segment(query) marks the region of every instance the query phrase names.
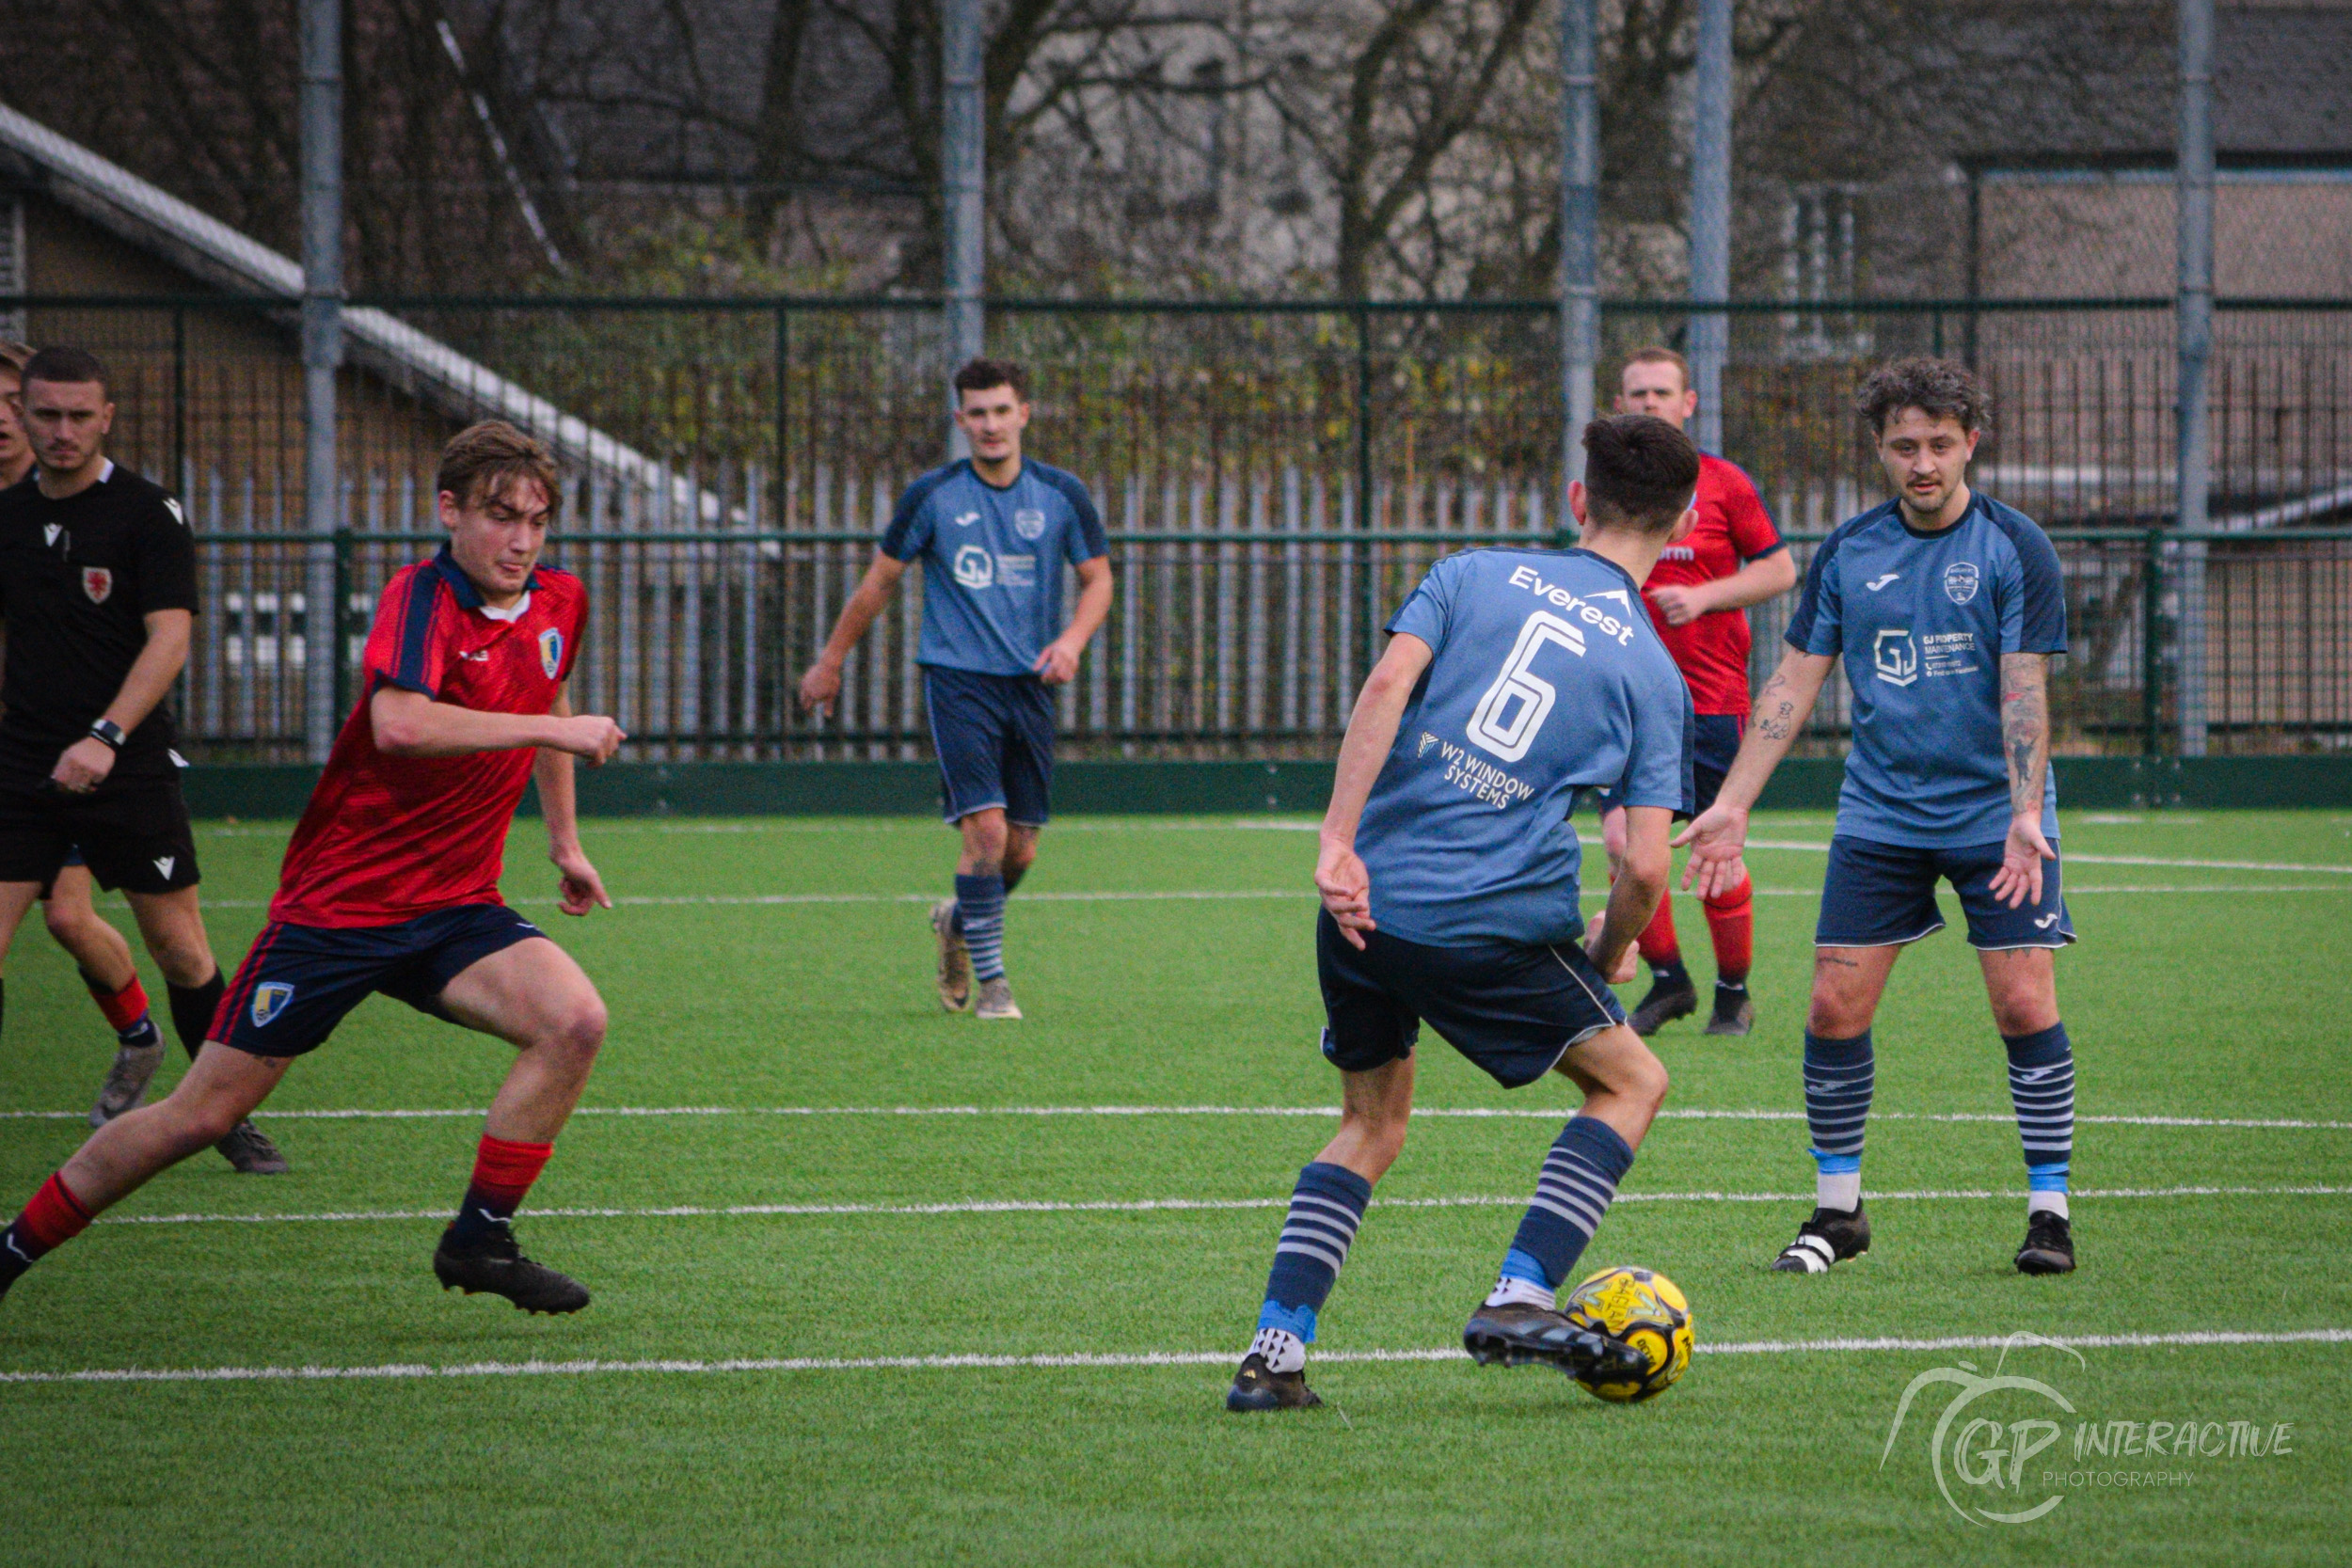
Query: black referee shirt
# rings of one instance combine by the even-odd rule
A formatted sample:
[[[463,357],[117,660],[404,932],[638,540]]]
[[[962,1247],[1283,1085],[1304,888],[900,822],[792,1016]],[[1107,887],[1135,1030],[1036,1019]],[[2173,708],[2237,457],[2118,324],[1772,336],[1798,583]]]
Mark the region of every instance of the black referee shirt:
[[[54,501],[39,491],[38,469],[0,494],[0,616],[7,624],[5,684],[0,684],[0,785],[36,788],[50,776],[62,752],[86,735],[114,699],[148,641],[144,616],[156,610],[198,609],[194,543],[179,505],[159,485],[119,465],[112,465],[105,478],[68,499]],[[160,703],[127,739],[103,789],[172,777],[176,730],[167,704]]]

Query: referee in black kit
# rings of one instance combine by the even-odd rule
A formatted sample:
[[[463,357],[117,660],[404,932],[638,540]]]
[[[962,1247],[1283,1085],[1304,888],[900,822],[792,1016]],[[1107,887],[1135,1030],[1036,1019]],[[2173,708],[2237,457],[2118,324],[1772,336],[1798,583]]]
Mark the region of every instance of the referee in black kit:
[[[194,542],[179,504],[158,485],[104,457],[113,414],[103,366],[87,352],[59,347],[36,354],[22,373],[22,417],[36,459],[33,472],[0,494],[0,621],[5,623],[5,676],[0,685],[0,957],[29,910],[76,845],[100,886],[125,893],[146,945],[166,976],[174,1028],[192,1059],[204,1043],[224,987],[199,910],[197,853],[179,780],[174,724],[164,699],[186,662],[197,599]],[[277,1148],[246,1120],[216,1147],[239,1172],[274,1175],[289,1168]]]

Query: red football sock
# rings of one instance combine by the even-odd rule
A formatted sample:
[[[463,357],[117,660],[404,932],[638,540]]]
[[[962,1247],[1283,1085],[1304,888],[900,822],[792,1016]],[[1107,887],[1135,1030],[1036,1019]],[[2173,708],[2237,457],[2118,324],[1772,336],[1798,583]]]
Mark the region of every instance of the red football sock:
[[[521,1202],[551,1156],[554,1145],[509,1141],[485,1134],[480,1141],[469,1197],[485,1198],[510,1215]]]
[[[1703,900],[1715,955],[1719,982],[1733,985],[1743,984],[1751,969],[1753,953],[1753,880],[1744,876],[1736,888],[1713,895]]]
[[[1681,958],[1672,912],[1671,893],[1662,893],[1650,923],[1639,936],[1637,945],[1642,958],[1654,966],[1678,964]]]
[[[119,1034],[134,1027],[149,1015],[150,1001],[135,973],[127,985],[119,991],[108,992],[98,983],[86,981],[92,996],[109,1023]]]
[[[91,1222],[93,1215],[62,1181],[61,1173],[53,1173],[34,1196],[8,1232],[35,1258],[79,1235]]]

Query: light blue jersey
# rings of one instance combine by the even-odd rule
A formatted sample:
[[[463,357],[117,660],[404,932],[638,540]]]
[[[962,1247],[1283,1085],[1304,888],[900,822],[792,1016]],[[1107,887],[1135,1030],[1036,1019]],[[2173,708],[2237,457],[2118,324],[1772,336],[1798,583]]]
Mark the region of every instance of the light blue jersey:
[[[1027,675],[1047,644],[1063,631],[1063,567],[1104,556],[1107,547],[1099,515],[1083,483],[1061,470],[1025,459],[1012,485],[999,489],[979,478],[968,458],[926,474],[907,489],[879,546],[898,562],[925,559],[924,618],[917,659],[927,665],[1007,676]]]
[[[1687,810],[1691,786],[1690,691],[1644,610],[1638,584],[1618,566],[1584,549],[1486,548],[1440,560],[1386,627],[1420,639],[1435,650],[1361,817],[1356,847],[1370,874],[1372,915],[1378,928],[1428,946],[1502,941],[1531,945],[1574,942],[1584,929],[1579,908],[1580,843],[1568,819],[1581,791],[1606,787],[1629,805]]]
[[[2001,731],[1999,661],[2006,653],[2058,654],[2066,649],[2066,610],[2059,560],[2046,534],[2022,513],[1977,494],[1957,524],[1932,534],[1910,528],[1892,500],[1841,524],[1819,548],[1787,634],[1788,644],[1809,654],[1841,656],[1852,693],[1852,740],[1841,789],[1836,832],[1895,846],[1945,848],[1996,843],[2006,838],[2011,816]],[[2057,838],[2055,766],[2045,786],[2042,831]]]

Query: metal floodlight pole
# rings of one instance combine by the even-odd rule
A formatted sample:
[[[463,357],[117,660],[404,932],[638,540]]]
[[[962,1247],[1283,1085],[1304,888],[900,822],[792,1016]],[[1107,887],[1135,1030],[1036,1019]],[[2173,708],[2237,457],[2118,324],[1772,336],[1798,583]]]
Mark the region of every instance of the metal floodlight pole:
[[[1596,66],[1597,0],[1562,0],[1560,58],[1562,79],[1563,188],[1561,243],[1561,320],[1565,413],[1563,485],[1559,516],[1562,532],[1572,535],[1575,524],[1567,503],[1567,484],[1583,477],[1582,429],[1593,416],[1595,372],[1598,355],[1598,319],[1597,291],[1597,242],[1599,156]]]
[[[2179,288],[2176,319],[2178,347],[2177,517],[2182,531],[2200,531],[2207,528],[2211,461],[2207,382],[2213,326],[2215,164],[2212,93],[2213,0],[2179,0],[2178,23],[2180,119],[2177,173]],[[2181,754],[2201,757],[2207,749],[2206,559],[2203,542],[2185,540],[2179,545],[2179,628],[2178,724]]]
[[[300,29],[301,211],[303,286],[300,321],[305,395],[305,529],[314,536],[332,534],[341,525],[336,375],[342,355],[342,135],[341,0],[301,0]],[[308,547],[305,633],[306,750],[312,763],[326,760],[334,734],[336,673],[342,656],[342,608],[336,601],[334,545],[316,541]]]
[[[982,354],[985,337],[982,300],[985,261],[984,229],[984,116],[980,0],[942,0],[943,136],[942,156],[943,207],[946,306],[946,334],[952,368]],[[950,423],[949,457],[964,456],[968,449],[961,433]]]
[[[1689,234],[1691,297],[1694,305],[1722,304],[1729,298],[1733,0],[1700,0],[1694,89],[1694,125]],[[1722,451],[1722,377],[1728,346],[1728,316],[1721,311],[1698,311],[1692,315],[1687,338],[1692,383],[1699,398],[1692,436],[1702,451]]]

